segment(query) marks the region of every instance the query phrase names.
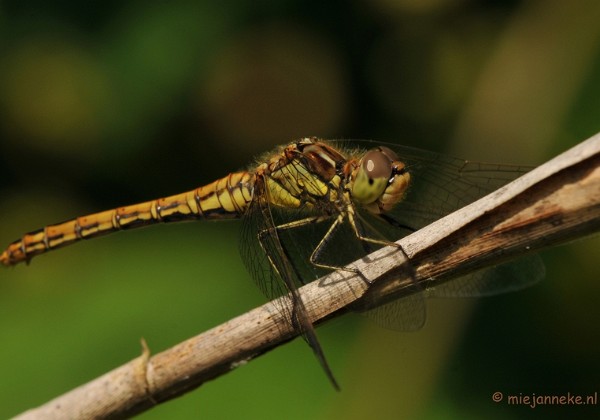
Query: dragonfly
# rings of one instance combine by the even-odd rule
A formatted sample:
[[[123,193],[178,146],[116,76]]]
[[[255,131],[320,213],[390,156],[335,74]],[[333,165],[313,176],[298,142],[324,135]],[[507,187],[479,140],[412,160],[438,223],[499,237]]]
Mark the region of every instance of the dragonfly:
[[[309,137],[284,145],[258,159],[250,169],[232,173],[211,183],[180,194],[79,217],[30,232],[10,244],[0,255],[0,263],[5,266],[28,263],[33,257],[76,242],[112,232],[156,224],[192,220],[213,220],[242,219],[240,254],[256,284],[270,300],[288,294],[293,305],[280,308],[286,323],[302,335],[311,348],[334,388],[339,386],[326,359],[297,288],[337,268],[349,270],[348,264],[383,246],[396,246],[395,241],[504,185],[532,168],[519,166],[468,161],[410,147],[366,141],[338,142]],[[534,283],[543,276],[543,266],[535,257],[529,259],[523,270],[504,265],[434,288],[433,296],[481,296],[519,289]],[[420,328],[424,324],[425,310],[421,293],[389,304],[371,312],[374,319],[384,326],[404,330]],[[510,281],[498,281],[498,277],[510,277]]]

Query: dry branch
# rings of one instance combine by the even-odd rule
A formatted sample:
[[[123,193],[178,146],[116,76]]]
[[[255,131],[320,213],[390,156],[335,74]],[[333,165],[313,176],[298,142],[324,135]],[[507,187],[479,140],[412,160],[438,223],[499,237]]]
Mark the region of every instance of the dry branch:
[[[429,287],[486,266],[491,266],[523,254],[585,236],[600,230],[600,133],[495,192],[424,228],[398,242],[406,252],[417,281]],[[132,416],[170,399],[179,396],[297,336],[279,315],[278,304],[270,302],[262,306],[153,356],[146,349],[141,356],[118,368],[37,408],[25,412],[18,418],[118,418]],[[405,257],[394,248],[384,248],[355,263],[362,276],[346,272],[336,272],[303,287],[301,291],[310,319],[315,323],[344,312],[349,305],[360,306],[362,302],[379,303],[413,293],[407,286],[415,280],[406,270]]]

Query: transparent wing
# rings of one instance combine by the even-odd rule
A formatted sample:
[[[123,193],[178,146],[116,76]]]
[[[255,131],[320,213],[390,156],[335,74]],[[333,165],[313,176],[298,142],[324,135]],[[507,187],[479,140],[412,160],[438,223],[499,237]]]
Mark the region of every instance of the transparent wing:
[[[400,331],[415,331],[420,329],[424,326],[426,319],[426,309],[423,292],[421,292],[411,295],[402,298],[388,303],[371,310],[361,313],[383,328]]]
[[[297,289],[302,283],[301,273],[294,263],[297,259],[291,258],[290,250],[279,240],[278,225],[274,219],[266,192],[264,178],[258,177],[255,185],[254,198],[244,218],[241,237],[240,252],[243,260],[252,277],[261,291],[270,299],[276,298],[287,294],[291,300],[291,311],[289,306],[283,304],[278,307],[284,321],[300,332],[313,351],[325,372],[335,388],[340,389],[326,360],[313,326],[306,315],[306,309]]]
[[[362,215],[391,241],[395,241],[468,204],[492,192],[529,171],[533,167],[485,163],[468,161],[414,148],[390,144],[384,144],[397,153],[399,159],[405,163],[411,176],[411,186],[404,200],[397,205],[389,214],[398,226],[393,226],[367,213]],[[545,270],[541,259],[536,255],[530,255],[516,260],[481,270],[427,290],[427,296],[438,297],[473,297],[488,296],[521,289],[530,286],[543,278]],[[366,315],[385,328],[401,330],[417,330],[423,323],[424,319],[421,315],[421,297],[419,293],[403,298],[367,312]],[[372,148],[382,143],[359,141],[360,146],[365,149]]]
[[[414,148],[390,144],[385,144],[397,153],[399,159],[405,163],[408,171],[411,175],[411,185],[405,199],[389,213],[393,218],[414,229],[419,229],[444,216],[486,195],[533,169],[534,167],[491,163],[485,163],[465,160]],[[368,143],[371,148],[374,144]]]
[[[392,213],[393,217],[416,228],[420,228],[494,191],[530,171],[534,167],[468,161],[421,150],[397,146],[393,148],[406,163],[412,176],[413,184],[406,197]],[[478,271],[470,275],[450,281],[443,285],[436,287],[436,291],[428,292],[429,296],[460,297],[473,297],[488,296],[521,289],[533,285],[544,277],[545,270],[542,262],[538,255],[531,255],[516,260]]]
[[[424,325],[426,318],[423,303],[425,294],[429,297],[444,298],[458,298],[491,296],[523,289],[532,285],[541,280],[545,274],[545,268],[541,259],[538,255],[530,255],[510,262],[477,271],[471,274],[447,282],[420,292],[391,302],[366,312],[362,313],[371,319],[381,327],[393,330],[406,331],[412,331],[420,329]]]
[[[449,281],[438,286],[427,289],[427,296],[434,297],[475,297],[490,296],[502,293],[520,290],[530,286],[543,279],[545,272],[545,267],[540,257],[536,254],[532,254],[507,263],[501,264],[490,268],[477,271],[473,274]]]

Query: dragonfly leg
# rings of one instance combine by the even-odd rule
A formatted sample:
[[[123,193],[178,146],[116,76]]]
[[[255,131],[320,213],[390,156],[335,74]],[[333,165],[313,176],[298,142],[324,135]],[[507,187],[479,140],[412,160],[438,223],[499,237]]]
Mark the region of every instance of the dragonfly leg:
[[[344,221],[344,215],[340,214],[333,223],[319,243],[312,252],[309,260],[314,266],[334,271],[339,269],[355,273],[358,271],[351,268],[325,264],[318,261],[322,247],[327,243],[328,239],[336,228]],[[301,227],[306,225],[319,223],[327,220],[331,218],[330,216],[312,216],[306,218],[275,226],[273,229],[276,231],[291,229]],[[258,237],[261,247],[265,252],[265,248],[262,243],[264,236],[268,233],[269,229],[266,229],[259,232]],[[270,264],[277,272],[275,265],[270,256],[266,253],[269,259]]]
[[[313,216],[275,226],[271,228],[264,229],[258,232],[258,242],[262,250],[267,257],[270,265],[275,272],[280,276],[282,275],[277,268],[277,266],[272,259],[263,242],[267,234],[272,230],[276,231],[291,229],[300,227],[311,224],[319,223],[328,219],[329,219],[329,216]]]
[[[319,243],[315,248],[311,254],[309,259],[311,263],[317,267],[332,270],[342,270],[354,273],[358,273],[358,270],[353,268],[340,266],[335,266],[322,263],[318,261],[320,255],[324,246],[328,242],[336,228],[344,221],[345,215],[343,214],[339,214]]]
[[[291,229],[311,224],[319,223],[326,220],[330,218],[330,216],[310,216],[312,217],[307,217],[303,219],[297,220],[279,225],[278,225],[273,228],[277,231]],[[259,237],[267,232],[267,228],[259,233]]]
[[[361,241],[378,245],[385,246],[390,246],[398,249],[403,254],[407,261],[410,260],[408,256],[402,247],[402,246],[394,242],[386,240],[373,238],[365,236],[360,232],[358,225],[357,220],[360,216],[357,216],[352,206],[348,206],[347,213],[350,224],[357,238]],[[408,265],[408,269],[410,270],[410,276],[414,279],[416,279],[416,275],[411,265]],[[372,281],[366,280],[369,284]],[[388,220],[384,218],[383,220]],[[411,229],[406,227],[404,228]]]
[[[357,238],[362,241],[372,243],[377,245],[386,246],[390,246],[398,248],[401,248],[401,246],[394,242],[386,240],[380,239],[371,238],[363,235],[360,231],[356,219],[357,217],[353,207],[348,205],[347,213],[350,224]]]

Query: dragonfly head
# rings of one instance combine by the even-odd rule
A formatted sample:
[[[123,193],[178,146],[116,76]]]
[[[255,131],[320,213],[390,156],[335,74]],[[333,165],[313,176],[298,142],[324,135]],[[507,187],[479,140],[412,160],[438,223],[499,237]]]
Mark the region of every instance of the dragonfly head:
[[[410,175],[406,170],[404,163],[400,162],[396,154],[389,147],[381,146],[367,152],[360,160],[353,173],[353,184],[351,188],[352,197],[357,202],[363,205],[370,211],[374,213],[380,213],[388,211],[402,199],[408,187],[410,180]]]

